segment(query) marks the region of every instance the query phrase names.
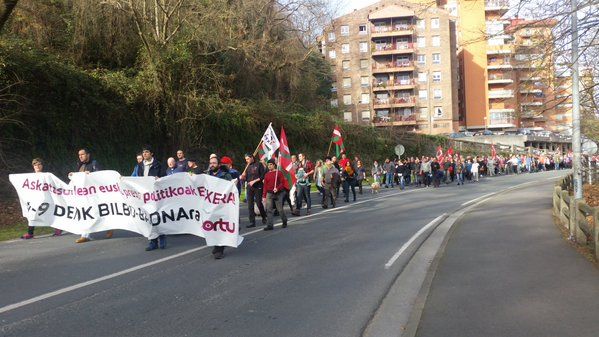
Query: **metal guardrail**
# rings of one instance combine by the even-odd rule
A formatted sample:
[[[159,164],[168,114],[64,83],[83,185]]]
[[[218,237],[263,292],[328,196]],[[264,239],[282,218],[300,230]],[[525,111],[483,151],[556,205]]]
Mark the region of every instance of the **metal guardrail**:
[[[586,204],[585,200],[577,200],[569,194],[572,188],[573,176],[570,174],[559,181],[554,188],[553,199],[553,214],[560,224],[569,230],[570,236],[570,240],[576,241],[578,244],[592,248],[595,258],[599,261],[599,207],[592,207]]]

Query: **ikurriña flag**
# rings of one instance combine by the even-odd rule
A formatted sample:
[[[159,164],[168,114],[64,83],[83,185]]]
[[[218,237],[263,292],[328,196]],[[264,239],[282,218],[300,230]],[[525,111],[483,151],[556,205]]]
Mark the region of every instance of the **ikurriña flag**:
[[[270,123],[264,134],[261,139],[259,150],[260,160],[265,161],[274,157],[274,155],[279,147],[280,147],[280,143],[273,128],[272,127],[272,123]]]
[[[291,155],[288,142],[286,136],[285,132],[282,126],[280,136],[279,159],[279,163],[284,175],[287,180],[291,185],[291,186],[295,184],[296,180],[295,171],[291,159]]]
[[[331,142],[336,145],[336,155],[339,156],[343,152],[345,152],[345,149],[343,140],[341,132],[339,126],[335,126],[335,128],[333,131]]]

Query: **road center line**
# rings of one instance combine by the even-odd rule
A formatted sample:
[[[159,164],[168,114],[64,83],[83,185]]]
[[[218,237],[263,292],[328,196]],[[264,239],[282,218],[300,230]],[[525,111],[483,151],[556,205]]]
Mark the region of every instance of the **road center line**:
[[[419,237],[429,228],[437,224],[447,213],[443,213],[443,214],[439,216],[433,220],[423,227],[416,233],[406,242],[402,245],[400,249],[393,255],[385,265],[385,269],[389,269],[411,244]]]

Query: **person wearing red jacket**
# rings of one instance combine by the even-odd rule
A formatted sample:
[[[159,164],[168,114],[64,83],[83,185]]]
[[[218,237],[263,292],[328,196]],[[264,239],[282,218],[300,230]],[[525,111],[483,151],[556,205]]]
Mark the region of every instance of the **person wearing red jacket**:
[[[266,231],[275,229],[274,228],[273,212],[274,214],[273,206],[276,208],[280,215],[282,220],[282,228],[287,228],[287,218],[283,208],[283,201],[285,194],[286,186],[290,186],[282,173],[278,169],[274,159],[271,159],[266,163],[269,171],[265,174],[263,182],[263,197],[266,198],[267,224],[264,230]]]

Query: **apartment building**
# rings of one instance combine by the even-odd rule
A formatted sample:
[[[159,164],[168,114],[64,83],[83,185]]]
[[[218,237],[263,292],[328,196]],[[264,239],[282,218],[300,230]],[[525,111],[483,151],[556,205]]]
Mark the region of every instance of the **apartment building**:
[[[440,8],[399,1],[384,0],[336,19],[320,39],[320,47],[324,56],[331,64],[335,77],[332,89],[333,94],[332,105],[340,108],[346,121],[355,123],[370,124],[381,127],[389,126],[402,128],[411,131],[433,134],[452,133],[458,125],[457,88],[457,64],[455,32],[455,25],[446,11]]]
[[[476,129],[508,130],[518,128],[544,129],[556,131],[565,128],[562,123],[568,123],[566,108],[568,103],[560,104],[558,109],[555,90],[557,78],[554,65],[552,28],[558,23],[554,20],[545,20],[537,21],[505,18],[509,8],[509,0],[441,0],[433,3],[446,9],[455,19],[457,25],[459,74],[459,87],[458,91],[459,103],[460,127],[471,130]]]

